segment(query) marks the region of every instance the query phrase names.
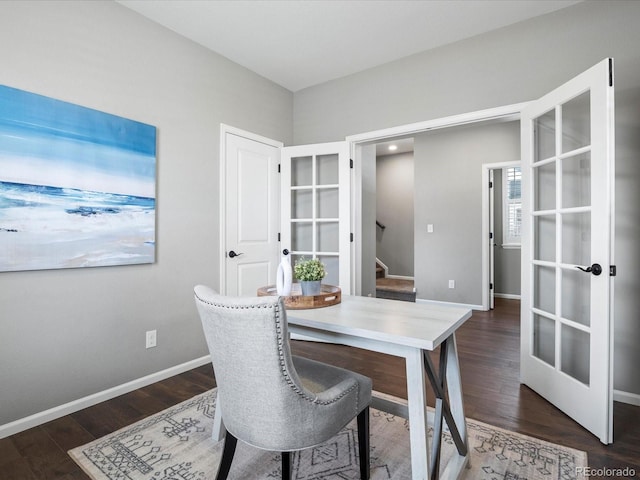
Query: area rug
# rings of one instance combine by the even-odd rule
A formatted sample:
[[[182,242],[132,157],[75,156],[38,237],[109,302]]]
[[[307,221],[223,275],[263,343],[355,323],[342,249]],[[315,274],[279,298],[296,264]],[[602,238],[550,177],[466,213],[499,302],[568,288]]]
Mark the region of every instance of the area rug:
[[[71,450],[69,454],[93,480],[214,480],[220,460],[223,442],[215,442],[210,438],[216,402],[216,389],[207,392],[83,446]],[[542,441],[472,420],[468,420],[471,455],[471,468],[465,471],[463,478],[477,480],[510,480],[577,479],[576,468],[587,466],[587,456],[585,452]],[[372,408],[370,417],[371,441],[371,480],[394,480],[411,479],[408,420]],[[343,480],[359,478],[356,425],[354,420],[334,438],[321,446],[293,454],[294,480]],[[280,454],[252,448],[239,441],[229,477],[236,480],[281,478]],[[445,433],[442,460],[443,466],[455,450],[455,445]]]

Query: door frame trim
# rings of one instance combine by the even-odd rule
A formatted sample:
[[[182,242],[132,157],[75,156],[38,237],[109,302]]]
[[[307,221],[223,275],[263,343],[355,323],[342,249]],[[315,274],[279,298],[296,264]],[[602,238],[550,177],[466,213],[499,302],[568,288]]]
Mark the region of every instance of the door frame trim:
[[[352,195],[352,220],[361,219],[362,209],[362,181],[361,152],[364,145],[380,142],[393,138],[411,136],[429,131],[489,121],[503,122],[519,120],[521,111],[531,102],[524,102],[455,115],[409,124],[348,136],[344,139],[349,142],[351,157],[354,161],[354,169]],[[354,231],[354,241],[352,247],[352,268],[351,287],[355,295],[361,295],[362,291],[361,279],[362,269],[362,241],[363,235],[361,222],[354,222],[352,226]]]
[[[226,170],[227,148],[227,134],[231,134],[281,149],[284,145],[283,142],[275,140],[244,130],[222,123],[220,125],[220,135],[219,142],[220,146],[219,169],[219,240],[218,259],[220,259],[219,278],[219,292],[224,295],[226,294],[226,262],[224,261],[226,249],[226,239],[225,235],[226,231],[226,196]]]

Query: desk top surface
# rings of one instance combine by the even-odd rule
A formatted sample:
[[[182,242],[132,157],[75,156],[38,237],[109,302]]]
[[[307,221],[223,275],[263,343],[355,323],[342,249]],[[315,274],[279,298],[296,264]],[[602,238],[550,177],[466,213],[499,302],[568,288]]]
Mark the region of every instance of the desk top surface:
[[[340,304],[322,308],[307,310],[287,310],[288,323],[295,332],[299,326],[303,329],[313,329],[392,344],[431,350],[435,348],[460,327],[471,315],[471,310],[466,308],[407,302],[367,297],[343,295]]]

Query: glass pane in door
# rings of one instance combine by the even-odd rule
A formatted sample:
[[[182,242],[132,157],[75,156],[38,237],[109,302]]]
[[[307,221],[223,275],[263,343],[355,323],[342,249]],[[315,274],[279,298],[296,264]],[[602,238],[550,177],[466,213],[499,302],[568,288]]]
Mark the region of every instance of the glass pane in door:
[[[555,321],[546,317],[539,315],[533,315],[533,355],[552,366],[555,366]]]
[[[306,252],[311,252],[313,249],[313,224],[310,222],[293,222],[291,226],[291,247],[293,251]]]
[[[542,215],[534,218],[534,259],[539,260],[553,262],[556,260],[556,236],[555,232],[556,228],[556,214],[550,215]]]
[[[326,155],[318,155],[316,158],[317,180],[317,185],[337,185],[339,182],[339,154],[328,154]]]
[[[576,149],[590,145],[591,141],[590,126],[591,117],[590,116],[590,90],[574,98],[563,104],[561,108],[562,114],[562,154]]]
[[[333,286],[339,285],[339,257],[334,255],[321,255],[318,257],[322,263],[324,263],[327,274],[323,280],[323,284],[335,285]]]
[[[308,186],[312,184],[313,170],[313,156],[306,156],[304,157],[295,157],[291,158],[291,186]]]
[[[320,252],[338,252],[339,248],[339,225],[337,221],[333,222],[323,222],[317,224],[317,250]]]
[[[568,264],[580,265],[585,267],[591,265],[591,212],[581,212],[579,213],[568,213],[562,214],[562,262]]]
[[[534,145],[534,157],[533,161],[536,162],[553,157],[556,153],[556,128],[555,109],[542,115],[534,120],[534,136],[535,140]]]
[[[556,162],[550,162],[534,168],[533,172],[534,188],[535,196],[534,211],[540,211],[551,210],[556,208]]]
[[[590,326],[590,288],[591,274],[583,272],[577,269],[568,269],[562,271],[562,309],[561,316],[564,318],[586,326]]]
[[[291,219],[308,219],[312,218],[313,206],[313,197],[311,189],[305,189],[303,190],[293,190],[291,193]]]
[[[562,207],[567,208],[589,206],[591,205],[591,170],[590,151],[585,153],[568,157],[562,159]]]
[[[327,188],[317,189],[317,217],[325,219],[328,218],[339,218],[339,191],[337,187],[335,188]]]
[[[589,385],[590,381],[590,335],[586,332],[577,329],[563,323],[561,330],[561,366],[560,370],[584,384]]]
[[[555,294],[556,290],[555,285],[555,268],[534,265],[534,277],[533,288],[534,292],[533,297],[533,307],[552,314],[555,313]]]

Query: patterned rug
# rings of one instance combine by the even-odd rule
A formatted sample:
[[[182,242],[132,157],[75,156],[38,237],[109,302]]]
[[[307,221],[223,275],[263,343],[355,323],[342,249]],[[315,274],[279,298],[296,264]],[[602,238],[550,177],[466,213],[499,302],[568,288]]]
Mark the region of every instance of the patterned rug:
[[[215,442],[210,438],[216,402],[216,388],[72,451],[70,455],[93,480],[214,480],[220,458],[223,442]],[[542,441],[472,420],[468,420],[472,468],[465,471],[463,478],[477,480],[504,480],[577,479],[576,467],[587,467],[587,456],[585,452]],[[372,409],[370,418],[371,440],[371,480],[392,480],[411,479],[408,421],[403,418]],[[359,478],[357,447],[357,433],[355,420],[334,438],[322,446],[305,450],[293,456],[294,480],[343,480]],[[229,477],[236,480],[280,478],[280,454],[258,450],[239,441]],[[445,436],[443,441],[442,465],[455,450],[453,442]]]

